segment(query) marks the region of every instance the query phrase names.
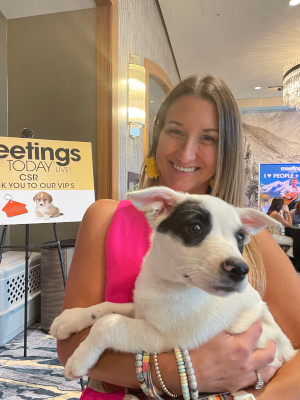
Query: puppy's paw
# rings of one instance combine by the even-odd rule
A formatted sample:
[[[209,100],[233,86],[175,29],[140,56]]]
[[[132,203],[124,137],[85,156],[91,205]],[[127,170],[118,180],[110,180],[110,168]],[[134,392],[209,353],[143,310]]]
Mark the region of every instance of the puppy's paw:
[[[84,308],[75,308],[71,309],[64,310],[58,317],[56,317],[50,327],[50,334],[54,337],[60,340],[66,339],[70,337],[72,333],[78,332],[90,326],[92,321],[89,315]]]
[[[64,376],[69,380],[76,380],[82,377],[87,374],[88,370],[84,366],[85,363],[80,360],[80,358],[76,357],[76,350],[75,352],[68,360],[65,366],[64,372]]]

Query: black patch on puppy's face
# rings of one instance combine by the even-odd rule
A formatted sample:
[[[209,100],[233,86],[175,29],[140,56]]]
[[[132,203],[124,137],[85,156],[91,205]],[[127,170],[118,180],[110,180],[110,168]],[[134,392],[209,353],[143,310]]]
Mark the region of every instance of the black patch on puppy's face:
[[[179,204],[174,210],[171,215],[161,222],[157,229],[158,232],[163,233],[171,233],[171,235],[180,238],[186,246],[195,246],[201,243],[210,231],[211,231],[212,227],[211,217],[209,212],[200,206],[199,202],[191,200],[187,200]]]

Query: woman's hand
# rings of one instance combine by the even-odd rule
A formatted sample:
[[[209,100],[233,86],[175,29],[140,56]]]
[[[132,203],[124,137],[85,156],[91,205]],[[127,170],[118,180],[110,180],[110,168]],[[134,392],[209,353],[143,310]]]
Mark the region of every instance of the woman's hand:
[[[268,342],[267,347],[263,349],[255,349],[255,346],[262,332],[262,326],[260,321],[256,321],[247,331],[236,335],[231,335],[224,332],[218,335],[197,349],[190,352],[195,372],[198,377],[198,384],[199,390],[205,392],[228,391],[233,393],[243,388],[256,385],[257,381],[257,370],[260,374],[262,379],[266,384],[274,375],[279,368],[267,366],[274,360],[276,346],[273,341]]]

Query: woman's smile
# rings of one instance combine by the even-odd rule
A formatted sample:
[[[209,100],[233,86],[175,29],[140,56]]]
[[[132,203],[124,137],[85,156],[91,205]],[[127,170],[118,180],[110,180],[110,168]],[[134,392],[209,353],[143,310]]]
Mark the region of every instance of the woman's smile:
[[[192,173],[199,169],[200,168],[190,167],[184,167],[177,165],[174,163],[170,162],[176,170],[184,173]]]

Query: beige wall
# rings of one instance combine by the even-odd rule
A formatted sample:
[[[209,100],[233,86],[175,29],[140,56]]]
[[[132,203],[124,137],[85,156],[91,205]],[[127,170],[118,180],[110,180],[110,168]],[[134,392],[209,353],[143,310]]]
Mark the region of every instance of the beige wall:
[[[240,109],[241,108],[245,108],[262,107],[283,106],[283,99],[281,94],[281,97],[263,98],[259,98],[241,99],[237,99],[237,103]]]
[[[176,84],[179,80],[173,59],[161,21],[155,0],[119,0],[119,198],[124,198],[127,191],[127,175],[128,171],[140,173],[143,160],[143,138],[135,139],[130,138],[128,131],[127,114],[121,112],[127,108],[127,87],[124,83],[127,79],[129,56],[130,52],[140,57],[142,66],[145,58],[157,63],[165,72],[169,77],[173,84]]]
[[[0,136],[7,136],[7,21],[0,11]]]
[[[67,12],[8,20],[8,131],[9,136],[19,137],[23,127],[32,129],[37,139],[47,139],[81,141],[92,141],[94,165],[96,164],[96,9]],[[31,243],[39,244],[46,241],[54,241],[53,226],[44,224],[30,226]],[[57,225],[60,239],[76,238],[79,223],[62,223]],[[25,227],[19,226],[12,226],[11,231],[12,244],[23,244],[25,239]]]

